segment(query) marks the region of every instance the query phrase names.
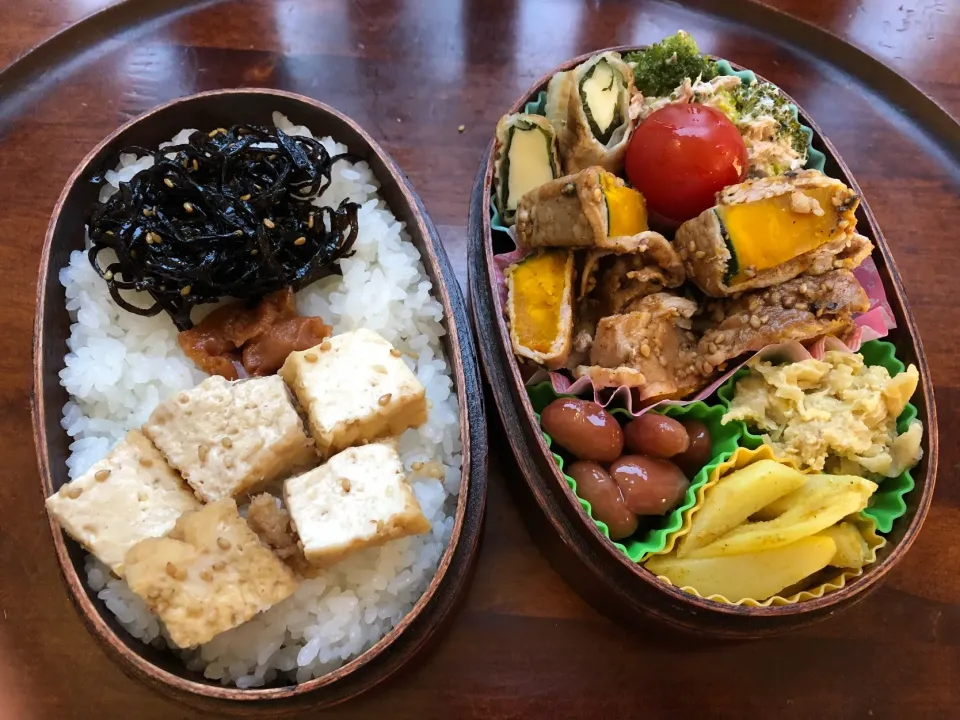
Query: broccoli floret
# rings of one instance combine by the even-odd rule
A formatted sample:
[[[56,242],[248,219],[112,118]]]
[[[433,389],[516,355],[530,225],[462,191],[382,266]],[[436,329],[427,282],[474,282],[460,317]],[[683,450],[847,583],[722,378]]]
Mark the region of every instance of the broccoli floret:
[[[694,81],[699,77],[706,82],[717,76],[716,63],[701,54],[695,41],[690,35],[681,30],[644,50],[627,54],[626,60],[634,69],[636,87],[644,95],[650,97],[666,96],[687,78]]]
[[[756,82],[751,85],[743,84],[738,89],[736,101],[739,110],[740,122],[745,122],[758,117],[768,115],[774,118],[780,126],[777,136],[778,140],[788,138],[791,145],[802,158],[807,158],[808,137],[801,129],[801,124],[794,114],[788,101],[774,84],[766,82]]]

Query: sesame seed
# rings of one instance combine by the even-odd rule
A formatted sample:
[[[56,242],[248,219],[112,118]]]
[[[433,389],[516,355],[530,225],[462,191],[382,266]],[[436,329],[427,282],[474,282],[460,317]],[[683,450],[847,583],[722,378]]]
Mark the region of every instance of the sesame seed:
[[[164,178],[164,184],[168,187],[173,189],[174,185],[173,181],[169,178]]]
[[[223,570],[226,566],[226,562],[221,560],[222,561],[217,561],[212,565],[212,569],[215,571]]]
[[[306,243],[306,239],[304,236],[300,236],[294,241],[294,245],[298,246],[302,246]]]
[[[402,356],[402,352],[394,348],[390,350],[390,354],[393,358],[394,357],[398,358]]]
[[[318,356],[315,353],[309,352],[304,355],[305,362],[313,363],[318,360]]]
[[[725,341],[725,337],[724,333],[720,332],[716,334],[715,339],[716,343],[721,344]]]
[[[761,323],[760,318],[756,315],[751,315],[749,319],[749,323],[752,328],[757,329],[761,327]]]
[[[643,343],[640,347],[640,351],[641,355],[645,358],[649,358],[651,354],[651,349],[648,343]]]
[[[180,292],[181,296],[185,296],[184,297],[189,295],[192,289],[191,285],[187,285],[182,288]]]
[[[144,467],[150,467],[153,465],[153,461],[150,458],[142,457],[139,460],[139,464]]]
[[[423,467],[424,463],[420,461],[416,461],[412,463],[411,468],[414,471],[420,471]]]
[[[199,461],[203,462],[208,458],[209,448],[206,444],[202,444],[198,446],[197,450]]]
[[[386,406],[390,402],[392,395],[389,393],[379,396],[378,403],[381,407]]]
[[[216,136],[220,131],[219,127],[218,129],[213,130],[208,133],[208,137],[212,138]]]
[[[245,202],[250,200],[251,196],[249,193],[241,196],[240,195],[240,200]]]
[[[197,159],[193,159],[192,164],[192,170],[197,171],[199,167]]]
[[[213,577],[209,569],[204,569],[199,574],[201,579],[207,582],[212,581]]]
[[[320,344],[319,349],[322,351],[328,351],[331,349],[332,345],[329,340],[325,340]]]
[[[113,279],[114,275],[111,271],[107,270],[104,274],[104,280],[109,281]]]
[[[373,371],[382,374],[386,374],[387,370],[385,366],[381,364],[376,364],[372,366]]]
[[[183,205],[184,210],[188,213],[192,213],[194,209],[193,205],[192,204],[188,202],[184,202]]]
[[[176,566],[171,562],[167,562],[165,568],[166,573],[171,577],[176,577],[178,570]]]
[[[77,499],[82,495],[83,491],[82,487],[76,486],[71,486],[67,491],[67,496],[72,499]]]
[[[226,436],[221,439],[221,445],[225,448],[229,449],[233,447],[233,442],[231,438]]]
[[[718,348],[716,344],[712,342],[708,342],[707,348],[709,353],[713,354],[717,352]]]
[[[465,125],[462,124],[458,126],[458,131],[459,133],[463,133],[465,130]]]
[[[219,548],[223,550],[227,550],[231,548],[231,543],[228,539],[221,536],[217,538],[217,544]]]
[[[264,218],[263,223],[263,225],[270,229],[271,229],[275,228],[275,224],[272,220],[268,218]]]
[[[313,228],[314,226],[314,214],[310,213],[308,217],[308,228]]]
[[[256,249],[252,249],[250,253],[252,255],[256,255],[258,254],[258,250]]]
[[[348,478],[341,478],[340,483],[342,490],[346,493],[350,492],[351,488],[351,484]]]
[[[94,477],[97,482],[104,482],[108,478],[111,473],[110,469],[102,469],[95,473]]]

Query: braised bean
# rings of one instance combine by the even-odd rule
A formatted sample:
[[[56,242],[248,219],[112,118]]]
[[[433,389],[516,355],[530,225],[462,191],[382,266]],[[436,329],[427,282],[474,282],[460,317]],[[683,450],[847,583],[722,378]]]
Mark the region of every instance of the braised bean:
[[[623,449],[623,433],[615,418],[599,404],[575,398],[558,398],[548,405],[541,414],[541,425],[557,444],[581,460],[591,460],[601,462],[610,462],[619,457]]]
[[[708,429],[704,423],[694,420],[683,422],[690,440],[687,450],[672,458],[688,477],[692,478],[709,462],[712,456],[712,440]]]
[[[571,464],[566,470],[567,474],[577,482],[577,495],[590,503],[593,518],[606,524],[609,530],[610,538],[616,540],[622,539],[631,535],[636,531],[638,524],[638,516],[627,508],[621,491],[604,468],[597,463],[590,461],[578,461]]]
[[[663,515],[674,509],[682,500],[690,483],[677,466],[666,460],[638,455],[625,455],[610,465],[609,473],[621,491],[627,507],[637,515]]]
[[[689,443],[689,439],[687,431],[681,423],[670,417],[653,412],[649,412],[633,420],[624,427],[625,445],[632,452],[655,458],[669,458],[687,450]]]

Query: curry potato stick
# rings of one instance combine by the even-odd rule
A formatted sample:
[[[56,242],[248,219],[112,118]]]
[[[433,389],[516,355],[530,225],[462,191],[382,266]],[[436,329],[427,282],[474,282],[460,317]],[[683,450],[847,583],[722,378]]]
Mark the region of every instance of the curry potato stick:
[[[720,479],[717,484],[708,490],[702,505],[692,518],[689,533],[681,539],[677,552],[678,558],[686,557],[698,549],[710,544],[743,523],[750,517],[779,498],[793,493],[803,486],[807,477],[796,470],[772,460],[764,459],[740,469]]]
[[[713,543],[691,553],[690,557],[710,557],[759,552],[787,545],[831,527],[846,517],[865,508],[866,502],[861,493],[853,488],[836,493],[815,494],[805,497],[777,518],[769,521],[747,523],[734,529]]]
[[[833,538],[837,548],[836,554],[829,563],[832,566],[842,568],[860,569],[868,562],[869,548],[865,539],[857,527],[849,522],[842,522],[825,530],[817,535]]]
[[[877,484],[858,476],[817,474],[805,476],[805,483],[798,489],[771,502],[755,513],[751,519],[756,520],[771,520],[782,515],[792,507],[802,504],[810,505],[816,502],[815,498],[821,498],[841,494],[847,491],[855,491],[861,495],[865,507],[870,497],[877,489]]]
[[[764,600],[791,586],[827,566],[836,553],[837,547],[832,538],[822,535],[813,535],[784,546],[760,552],[719,557],[693,558],[678,558],[672,555],[653,556],[646,564],[647,569],[659,576],[665,576],[677,587],[693,587],[702,596],[721,595],[732,603],[747,599]]]

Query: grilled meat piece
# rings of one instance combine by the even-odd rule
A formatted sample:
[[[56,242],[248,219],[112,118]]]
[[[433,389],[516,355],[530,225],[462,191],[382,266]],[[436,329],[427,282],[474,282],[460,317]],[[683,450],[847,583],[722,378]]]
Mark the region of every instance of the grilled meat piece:
[[[616,254],[603,250],[590,250],[586,256],[580,284],[580,298],[592,293],[599,300],[604,315],[614,315],[625,311],[630,304],[646,296],[671,288],[679,287],[685,280],[685,271],[679,256],[669,241],[657,232],[647,232],[635,237],[641,239],[636,251],[629,254]]]
[[[802,275],[777,286],[746,293],[739,297],[713,301],[708,306],[709,323],[699,343],[699,354],[714,367],[749,351],[757,351],[767,345],[792,340],[806,340],[829,334],[841,337],[850,333],[856,327],[852,315],[869,310],[869,300],[853,274],[847,270],[836,270],[814,276]]]
[[[667,293],[655,293],[632,303],[632,312],[605,317],[599,321],[590,356],[591,366],[579,366],[576,371],[577,376],[588,376],[599,386],[608,386],[614,383],[638,386],[642,400],[677,398],[682,397],[704,386],[713,368],[704,364],[697,356],[697,336],[691,329],[691,319],[697,309],[696,302]]]

